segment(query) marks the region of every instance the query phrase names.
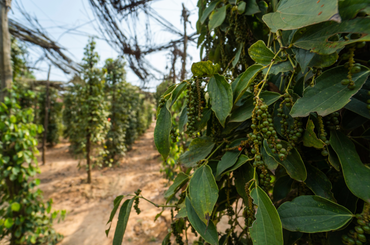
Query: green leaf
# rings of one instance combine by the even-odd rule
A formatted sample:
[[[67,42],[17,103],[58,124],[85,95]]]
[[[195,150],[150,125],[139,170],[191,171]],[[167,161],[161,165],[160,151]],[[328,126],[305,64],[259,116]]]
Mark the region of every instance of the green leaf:
[[[239,195],[242,197],[245,204],[246,205],[248,205],[248,198],[249,198],[245,190],[246,184],[252,180],[253,178],[254,172],[254,168],[248,162],[240,167],[238,171],[236,171],[233,173],[235,176],[235,183],[236,189]]]
[[[233,101],[232,90],[230,85],[223,76],[215,74],[210,80],[208,84],[208,91],[210,98],[211,107],[222,126],[225,127],[225,123],[226,119],[230,113],[233,105]]]
[[[190,144],[189,149],[185,152],[179,157],[178,162],[179,164],[183,164],[186,167],[192,167],[196,166],[197,162],[201,160],[205,159],[212,150],[214,146],[214,144],[212,140],[212,138],[204,136],[205,137],[196,138],[192,140]]]
[[[315,195],[325,198],[334,202],[336,201],[331,191],[332,187],[332,185],[330,181],[326,175],[321,171],[317,168],[313,166],[310,164],[306,164],[307,174],[307,178],[305,181],[306,186],[311,189]]]
[[[299,64],[301,68],[301,72],[304,73],[304,72],[311,61],[315,54],[307,50],[301,49],[292,49],[296,56],[296,59]]]
[[[368,27],[370,24],[370,18],[354,18],[356,19],[343,21],[340,23],[331,22],[327,22],[304,28],[303,30],[298,30],[295,34],[292,40],[293,45],[302,49],[311,50],[316,53],[321,54],[331,54],[339,50],[352,43],[367,41],[370,41],[370,31]],[[343,33],[352,33],[359,34],[362,36],[357,39],[352,39],[346,40],[342,38],[339,38],[338,41],[332,41],[328,38]]]
[[[205,21],[217,5],[221,0],[217,0],[219,1],[214,1],[210,3],[210,4],[204,11],[200,19],[201,24],[204,24]]]
[[[218,239],[218,234],[216,228],[216,227],[211,220],[208,225],[208,226],[205,225],[199,217],[196,212],[191,202],[187,196],[185,200],[187,215],[188,213],[188,218],[191,224],[194,228],[205,241],[213,245],[217,245],[219,244]]]
[[[353,194],[368,203],[370,203],[370,169],[365,166],[362,162],[358,154],[354,145],[348,137],[342,133],[338,131],[331,131],[330,144],[338,156],[341,164],[344,177],[346,184]]]
[[[116,197],[113,203],[114,204],[113,209],[111,212],[110,217],[107,223],[107,224],[111,222],[112,222],[113,219],[119,206],[121,202],[124,197],[125,196],[121,195]],[[108,236],[111,226],[111,224],[107,230],[105,230],[106,236]]]
[[[214,10],[209,17],[209,21],[208,26],[209,30],[213,30],[213,29],[218,27],[224,22],[226,15],[226,11],[227,5],[226,5],[222,7]]]
[[[247,155],[241,154],[238,159],[236,163],[229,169],[226,169],[228,170],[224,173],[228,173],[233,171],[239,168],[245,164],[247,162],[251,160]]]
[[[369,109],[367,109],[367,105],[368,105],[367,101],[369,98],[368,92],[370,91],[364,88],[361,88],[351,99],[351,101],[344,107],[347,109],[358,114],[363,117],[370,119],[370,116]]]
[[[274,75],[284,72],[293,71],[293,68],[290,62],[291,61],[284,61],[286,62],[281,62],[277,64],[272,65],[270,70],[269,74],[276,74]],[[266,67],[266,68],[262,70],[262,74],[266,74],[268,70],[268,67]]]
[[[367,0],[352,0],[350,1],[339,1],[339,13],[342,19],[342,20],[346,20],[353,19],[358,13],[358,12],[367,7],[370,7],[370,2]]]
[[[269,148],[266,138],[263,142],[263,146],[261,146],[261,152],[262,158],[265,164],[270,171],[274,174],[275,174],[275,170],[276,170],[278,166],[278,162],[271,156],[267,154],[267,152],[266,148]]]
[[[239,100],[246,90],[254,80],[263,66],[258,64],[255,64],[247,68],[239,78],[234,82],[236,82],[234,86],[234,83],[232,84],[233,88],[233,92],[234,104]]]
[[[239,2],[237,9],[238,13],[239,14],[245,13],[244,12],[246,7],[246,3],[244,2]]]
[[[194,208],[200,219],[208,226],[211,216],[214,207],[217,201],[218,197],[218,187],[217,185],[211,169],[208,165],[203,165],[195,171],[190,181],[189,186],[189,197]]]
[[[11,205],[12,212],[13,211],[18,212],[20,210],[21,206],[18,202],[13,202]]]
[[[220,66],[219,64],[213,65],[213,63],[212,62],[208,60],[209,61],[203,61],[197,62],[192,64],[191,70],[194,76],[203,77],[212,77],[213,75],[217,73],[220,68]]]
[[[242,122],[246,120],[251,118],[255,106],[253,104],[253,98],[248,98],[241,107],[237,108],[236,110],[232,112],[229,122]],[[269,106],[270,105],[271,105],[278,100],[281,96],[279,93],[267,91],[262,91],[259,98],[263,98],[265,103]]]
[[[268,155],[272,157],[280,164],[284,167],[291,178],[301,182],[306,180],[307,176],[307,172],[305,166],[305,165],[299,153],[296,149],[296,148],[291,149],[290,154],[283,160],[279,159],[278,154],[276,153],[272,153],[270,148],[269,147],[265,148],[265,149]],[[281,141],[281,143],[286,150],[287,148],[287,142],[283,141]]]
[[[176,177],[174,181],[174,182],[165,193],[164,196],[165,199],[170,199],[175,195],[179,188],[180,188],[189,180],[189,176],[186,174],[182,172],[180,172]]]
[[[338,54],[339,53],[335,52],[334,53],[326,55],[322,55],[316,54],[314,56],[309,64],[309,67],[313,67],[322,68],[328,67],[334,64],[338,59]]]
[[[228,151],[224,154],[219,162],[218,161],[217,167],[216,178],[217,178],[227,169],[233,166],[237,161],[241,152],[237,150],[232,150],[234,151]],[[246,139],[237,139],[231,143],[229,147],[231,148],[240,145],[241,141],[244,140],[248,140]]]
[[[246,4],[245,15],[253,15],[257,13],[260,13],[261,12],[256,2],[256,0],[246,0]]]
[[[342,80],[347,78],[348,72],[343,66],[339,66],[326,71],[316,79],[316,85],[313,87],[308,87],[304,92],[303,97],[298,99],[292,108],[290,113],[292,117],[306,117],[312,112],[317,112],[320,116],[325,116],[342,108],[348,103],[353,95],[358,92],[366,80],[370,73],[368,68],[361,66],[361,70],[359,73],[353,74],[353,80],[355,83],[356,88],[352,90],[341,84]]]
[[[283,228],[292,231],[296,231],[308,233],[324,232],[338,229],[344,226],[354,215],[346,208],[322,197],[318,196],[299,196],[292,201],[283,203],[278,209],[279,214],[282,222]]]
[[[293,179],[288,175],[281,176],[283,177],[278,178],[274,185],[273,193],[273,197],[275,202],[283,199],[286,198],[291,189],[293,183]]]
[[[185,105],[180,114],[179,123],[179,131],[182,132],[184,131],[184,128],[188,120],[187,111],[187,106]]]
[[[239,46],[239,47],[233,61],[232,62],[232,67],[234,68],[238,62],[241,54],[242,48],[243,50],[244,43],[241,43]]]
[[[317,138],[316,134],[314,130],[315,126],[312,120],[310,118],[307,122],[306,129],[303,136],[303,145],[307,147],[314,147],[318,149],[320,149],[324,147],[325,145],[323,141]]]
[[[113,241],[113,245],[121,245],[123,240],[124,235],[127,225],[133,203],[135,199],[136,198],[132,198],[125,201],[121,206],[118,218],[117,225],[114,236]]]
[[[334,151],[330,145],[328,147],[328,154],[329,152],[328,160],[331,165],[338,171],[340,171],[340,163],[339,159],[337,155]]]
[[[258,41],[249,47],[248,52],[251,58],[257,63],[264,65],[268,65],[270,64],[272,59],[274,58],[275,54],[265,45],[264,41],[260,40]],[[281,61],[281,59],[278,55],[275,59],[275,61]]]
[[[9,218],[7,218],[4,223],[4,226],[8,229],[12,227],[14,223],[13,219]]]
[[[277,32],[277,30],[292,30],[311,25],[318,23],[327,21],[332,20],[340,22],[340,17],[338,13],[338,5],[337,1],[327,0],[316,1],[308,0],[287,0],[281,2],[276,12],[271,13],[267,14],[262,17],[263,21],[265,22],[272,32]]]
[[[295,245],[298,240],[302,237],[303,233],[299,232],[292,232],[285,229],[283,229],[283,231],[284,245]]]
[[[353,213],[356,213],[358,199],[359,198],[352,194],[352,193],[348,188],[343,178],[339,178],[334,184],[333,182],[333,187],[332,191],[336,200],[337,200],[337,203],[345,207]]]
[[[251,195],[254,204],[257,205],[256,219],[253,223],[250,229],[251,237],[254,245],[283,245],[283,237],[282,224],[277,211],[268,195],[258,186],[252,190]]]
[[[185,89],[187,87],[187,83],[184,81],[177,85],[177,87],[173,90],[172,95],[172,100],[171,107],[174,104],[180,95]]]
[[[166,159],[167,158],[170,151],[170,132],[172,127],[171,118],[171,114],[168,110],[166,106],[163,106],[160,110],[157,120],[154,132],[154,139],[157,149],[164,159]]]
[[[170,238],[172,234],[171,232],[167,234],[162,242],[162,245],[166,245],[170,244]]]

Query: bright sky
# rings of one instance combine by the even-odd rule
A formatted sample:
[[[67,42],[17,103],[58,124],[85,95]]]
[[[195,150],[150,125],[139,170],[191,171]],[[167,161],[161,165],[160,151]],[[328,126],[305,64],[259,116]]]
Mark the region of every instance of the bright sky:
[[[76,62],[80,62],[83,56],[83,49],[87,42],[89,36],[101,36],[97,28],[99,23],[97,19],[95,19],[88,0],[17,0],[13,0],[13,7],[17,1],[23,5],[25,10],[32,16],[36,16],[40,24],[47,32],[52,39],[56,41],[69,52],[69,56]],[[196,0],[157,0],[150,5],[161,15],[183,32],[183,25],[180,20],[182,8],[182,3],[184,3],[186,8],[191,12],[189,19],[191,23],[188,27],[188,34],[195,32],[195,26],[197,18]],[[170,66],[168,52],[163,52],[151,55],[147,58],[155,68],[167,74],[166,65]],[[96,39],[97,45],[97,51],[101,57],[100,66],[104,64],[105,59],[110,58],[116,58],[118,54],[108,43],[103,40]],[[178,39],[172,35],[163,31],[159,24],[155,23],[151,25],[154,42],[159,44],[167,42],[172,39]],[[188,47],[188,53],[190,57],[187,62],[187,69],[189,72],[192,62],[199,61],[199,53],[194,43],[190,43]],[[68,81],[72,75],[65,74],[56,67],[52,67],[51,74],[51,80],[62,81]],[[47,75],[48,63],[44,62],[36,65],[40,70],[33,70],[37,79],[46,79]],[[9,14],[9,18],[15,19],[23,24],[27,25],[27,21],[23,18],[21,13],[14,7]],[[140,82],[134,73],[127,68],[127,81],[139,86]],[[39,57],[39,51],[29,48],[30,58],[34,63]],[[160,81],[152,80],[149,85],[151,91],[153,91]],[[178,72],[180,69],[180,60],[178,60]],[[66,32],[70,28],[77,28],[72,31]],[[141,31],[144,32],[144,26]]]

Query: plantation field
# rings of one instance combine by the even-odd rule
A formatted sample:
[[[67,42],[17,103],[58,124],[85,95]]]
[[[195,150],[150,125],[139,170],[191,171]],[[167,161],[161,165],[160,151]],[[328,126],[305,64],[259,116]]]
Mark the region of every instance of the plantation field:
[[[45,199],[53,198],[53,209],[60,210],[64,209],[68,212],[65,220],[55,224],[55,230],[65,236],[60,245],[99,245],[112,244],[116,220],[114,220],[108,239],[104,234],[105,226],[113,206],[113,201],[116,196],[130,194],[140,188],[144,196],[156,203],[161,204],[165,202],[163,194],[167,188],[167,182],[159,171],[161,162],[161,158],[155,148],[153,138],[154,125],[152,125],[146,133],[136,140],[132,150],[128,152],[118,167],[108,168],[101,170],[94,169],[92,175],[92,185],[86,184],[86,170],[76,168],[78,161],[68,151],[69,144],[64,141],[52,148],[48,149],[46,154],[47,164],[41,167],[41,174],[37,176],[41,181],[40,188],[44,193]],[[154,222],[155,215],[162,210],[142,201],[140,205],[142,212],[139,216],[135,212],[131,213],[124,244],[160,244],[165,236],[170,225],[170,213],[168,209]]]

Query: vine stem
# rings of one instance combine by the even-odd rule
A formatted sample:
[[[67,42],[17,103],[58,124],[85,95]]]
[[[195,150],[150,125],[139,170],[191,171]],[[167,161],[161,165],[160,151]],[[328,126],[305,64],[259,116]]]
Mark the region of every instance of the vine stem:
[[[265,84],[267,80],[267,77],[270,71],[272,66],[274,63],[276,58],[280,53],[280,52],[284,49],[280,48],[273,58],[268,66],[269,66],[267,73],[265,75],[263,81],[262,79],[262,84],[261,88],[258,93],[256,97],[259,98],[260,92],[261,94],[262,89]],[[256,85],[259,86],[259,85],[260,84]]]
[[[288,93],[288,90],[292,81],[294,76],[294,71],[293,73],[286,88],[285,92]]]
[[[130,194],[125,196],[137,197],[135,198],[141,198],[145,200],[153,205],[158,208],[173,207],[177,207],[177,205],[159,205],[153,202],[142,196],[138,196]]]
[[[209,159],[222,145],[226,142],[224,140],[210,155],[206,158],[206,160],[210,160]]]

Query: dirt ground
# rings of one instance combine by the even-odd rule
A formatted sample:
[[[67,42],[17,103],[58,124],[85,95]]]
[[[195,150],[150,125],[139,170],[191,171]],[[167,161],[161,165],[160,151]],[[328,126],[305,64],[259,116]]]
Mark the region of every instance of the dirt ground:
[[[40,189],[44,192],[44,199],[53,198],[53,210],[65,209],[67,213],[65,220],[54,224],[56,231],[64,235],[64,240],[59,244],[66,245],[111,245],[117,220],[118,211],[114,219],[110,234],[107,238],[104,232],[107,228],[106,224],[113,206],[113,201],[117,195],[133,194],[139,187],[142,191],[142,195],[156,203],[161,204],[165,202],[163,195],[168,187],[168,183],[159,172],[160,168],[161,158],[154,145],[153,135],[154,124],[150,129],[136,141],[131,151],[127,153],[118,167],[99,169],[94,169],[92,175],[92,185],[86,184],[86,171],[77,168],[79,160],[74,158],[68,151],[68,143],[61,143],[47,150],[46,156],[47,164],[41,167],[41,173],[37,176],[41,181]],[[131,212],[123,244],[137,245],[142,244],[161,244],[162,240],[170,227],[170,211],[166,210],[155,223],[153,218],[162,210],[142,200],[140,206],[142,213],[138,216],[135,211]]]

